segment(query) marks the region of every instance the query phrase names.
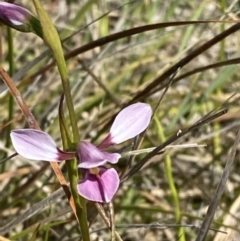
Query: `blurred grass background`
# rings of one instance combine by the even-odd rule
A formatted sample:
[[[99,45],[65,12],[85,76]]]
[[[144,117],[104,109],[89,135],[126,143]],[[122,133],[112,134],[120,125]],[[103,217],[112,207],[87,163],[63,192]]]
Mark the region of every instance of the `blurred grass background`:
[[[116,227],[123,240],[171,240],[195,240],[200,225],[217,186],[240,124],[239,97],[239,65],[237,60],[230,65],[225,64],[221,67],[214,67],[185,77],[170,85],[145,136],[141,148],[158,146],[172,135],[193,124],[214,109],[229,108],[228,113],[188,134],[173,144],[190,144],[195,143],[207,145],[202,147],[171,149],[162,155],[155,156],[147,166],[123,183],[114,199]],[[106,133],[109,127],[108,123],[121,107],[171,66],[182,59],[192,51],[232,25],[232,23],[205,23],[188,26],[174,26],[150,31],[121,39],[71,57],[67,61],[81,139],[92,141],[97,144]],[[239,20],[239,1],[213,0],[199,1],[179,0],[159,1],[150,0],[122,1],[100,1],[92,0],[86,1],[57,0],[43,2],[63,39],[78,31],[63,43],[65,54],[92,41],[111,34],[139,26],[161,22],[200,20]],[[43,163],[26,160],[18,155],[0,166],[0,236],[0,240],[62,240],[67,241],[81,240],[77,223],[69,208],[69,203],[63,194],[59,195],[51,200],[49,205],[40,205],[40,211],[35,215],[30,208],[53,194],[59,187],[51,168],[43,168]],[[58,121],[58,105],[61,92],[61,82],[56,68],[46,70],[42,69],[51,62],[52,56],[48,55],[30,69],[24,72],[20,79],[15,78],[16,83],[43,130],[49,133],[61,145]],[[223,196],[211,227],[215,230],[209,231],[206,240],[223,241],[240,239],[239,217],[240,201],[240,180],[239,153],[237,153],[235,162]],[[8,44],[9,32],[3,25],[1,31],[1,63],[12,76],[22,70],[24,66],[31,63],[47,49],[39,38],[32,34],[26,34],[13,31],[14,71],[9,66],[10,49]],[[237,31],[195,58],[178,72],[177,77],[196,69],[220,62],[239,58],[240,36]],[[2,82],[0,86],[1,159],[15,152],[10,144],[6,144],[8,128],[27,128],[27,124],[18,107],[14,106],[13,115],[9,117],[9,94]],[[94,215],[95,211],[90,207],[92,240],[110,240],[110,233],[99,216]],[[140,154],[131,161],[125,156],[115,167],[123,176],[126,168],[138,162],[146,154]],[[154,109],[163,93],[162,89],[141,100],[150,104]],[[33,11],[33,7],[29,1],[14,1]],[[125,150],[129,151],[132,147],[130,142]],[[20,216],[30,209],[28,216]],[[178,227],[179,222],[184,229]],[[222,233],[216,230],[227,231]]]

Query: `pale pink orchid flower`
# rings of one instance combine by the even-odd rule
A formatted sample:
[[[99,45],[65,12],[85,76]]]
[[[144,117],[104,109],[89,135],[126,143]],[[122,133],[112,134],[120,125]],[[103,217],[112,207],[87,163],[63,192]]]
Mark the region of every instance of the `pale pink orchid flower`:
[[[15,4],[4,2],[0,2],[0,21],[9,26],[18,30],[22,31],[26,31],[26,32],[30,31],[30,25],[29,23],[30,19],[35,18],[33,14],[31,12],[24,8]]]
[[[18,154],[26,158],[34,160],[53,161],[61,161],[77,157],[79,162],[78,167],[84,169],[84,176],[77,185],[78,193],[86,199],[96,202],[101,202],[106,203],[110,202],[117,191],[120,182],[118,174],[114,168],[107,168],[102,165],[108,162],[116,164],[121,156],[119,153],[110,153],[103,150],[104,149],[123,142],[132,138],[138,135],[146,129],[150,123],[152,112],[150,105],[143,103],[136,103],[125,108],[117,115],[107,136],[98,146],[96,146],[89,142],[83,141],[78,144],[75,152],[66,152],[59,149],[54,141],[47,133],[32,129],[23,129],[13,130],[11,133],[11,137],[13,145]]]

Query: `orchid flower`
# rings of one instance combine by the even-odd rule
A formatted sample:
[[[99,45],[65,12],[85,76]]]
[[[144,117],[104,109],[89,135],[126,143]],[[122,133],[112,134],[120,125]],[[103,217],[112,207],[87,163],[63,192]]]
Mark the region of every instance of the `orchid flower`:
[[[40,23],[38,19],[29,11],[27,9],[15,4],[4,2],[0,2],[0,21],[10,27],[22,32],[34,32],[41,37],[42,36],[42,32]]]
[[[89,142],[83,141],[78,144],[75,152],[66,152],[59,149],[54,141],[47,133],[32,129],[25,129],[13,130],[11,133],[11,137],[14,148],[19,154],[28,159],[50,161],[61,161],[70,159],[76,156],[79,162],[78,167],[84,169],[84,178],[78,182],[77,189],[79,194],[88,200],[99,202],[109,202],[111,201],[119,186],[120,181],[117,172],[113,167],[109,169],[103,166],[107,161],[113,164],[117,163],[121,155],[118,153],[109,153],[103,150],[113,145],[121,143],[138,135],[146,129],[149,125],[152,113],[151,107],[147,104],[143,103],[136,103],[124,108],[116,117],[109,132],[104,140],[100,144],[96,146]]]

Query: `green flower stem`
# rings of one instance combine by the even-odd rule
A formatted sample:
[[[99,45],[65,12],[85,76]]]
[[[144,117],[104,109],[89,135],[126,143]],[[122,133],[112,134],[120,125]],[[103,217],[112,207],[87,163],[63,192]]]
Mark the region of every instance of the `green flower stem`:
[[[79,217],[78,221],[81,229],[82,235],[84,241],[90,241],[89,232],[89,228],[88,224],[87,217],[86,200],[78,194],[77,189],[78,180],[78,176],[77,169],[75,168],[77,165],[77,161],[78,160],[74,159],[66,162],[66,164],[68,172],[69,177],[71,177],[72,181],[71,180],[70,184],[72,195],[76,205],[76,212],[78,217]]]
[[[177,190],[174,182],[174,178],[172,172],[172,163],[170,155],[166,154],[168,155],[165,156],[164,163],[166,174],[167,179],[171,192],[172,198],[174,203],[175,211],[175,219],[177,224],[181,224],[181,219],[182,219],[181,215],[179,199]],[[157,125],[158,131],[158,133],[162,142],[164,142],[166,138],[165,137],[164,132],[162,126],[156,116],[155,115],[154,119]],[[181,241],[185,241],[185,234],[184,229],[183,227],[179,227],[178,230],[178,239]]]
[[[14,73],[15,66],[14,63],[14,53],[13,40],[13,36],[12,31],[10,27],[7,27],[7,31],[8,49],[8,56],[9,70],[9,74],[11,77]],[[5,146],[8,148],[11,144],[10,133],[12,129],[12,125],[11,122],[13,118],[14,106],[14,99],[12,95],[9,96],[8,105],[8,121],[9,123],[7,127],[6,135],[6,139]],[[4,172],[5,168],[5,163],[3,163],[1,169],[2,172]],[[3,159],[6,158],[7,154],[5,154],[3,158]]]
[[[33,0],[34,5],[40,21],[42,27],[43,33],[43,38],[46,44],[51,48],[58,67],[59,73],[61,77],[64,95],[65,95],[67,105],[69,113],[69,116],[72,128],[74,140],[75,143],[79,143],[80,137],[77,125],[77,121],[75,117],[75,113],[72,99],[69,81],[67,68],[64,56],[60,39],[57,31],[51,20],[39,1],[37,0]]]
[[[84,198],[83,198],[77,193],[76,188],[78,181],[78,174],[75,167],[77,166],[77,162],[76,157],[75,159],[69,160],[66,163],[69,178],[71,177],[70,187],[72,192],[73,198],[75,202],[76,208],[76,212],[78,217],[82,217],[78,220],[81,228],[83,239],[84,241],[86,240],[90,240],[89,237],[89,229],[87,219],[86,202]],[[62,100],[60,101],[59,112],[59,124],[62,138],[63,142],[63,146],[65,150],[71,149],[71,146],[69,149],[69,139],[66,127],[67,122],[64,115],[64,110],[62,104]],[[77,207],[81,207],[82,208],[77,208]]]
[[[77,125],[73,103],[71,93],[68,75],[68,72],[66,64],[60,39],[57,31],[47,13],[42,6],[39,0],[33,0],[34,5],[40,21],[42,27],[43,33],[43,38],[45,42],[50,48],[52,51],[57,64],[57,65],[62,82],[63,90],[65,96],[69,114],[70,121],[72,129],[74,144],[76,149],[76,144],[80,141],[80,137]],[[90,241],[89,231],[87,219],[86,202],[84,198],[80,197],[77,192],[78,174],[77,159],[66,162],[67,166],[70,184],[72,194],[76,207],[76,211],[82,235],[83,241]],[[64,148],[66,150],[71,149],[72,145],[66,138],[67,135],[60,120],[60,126]]]

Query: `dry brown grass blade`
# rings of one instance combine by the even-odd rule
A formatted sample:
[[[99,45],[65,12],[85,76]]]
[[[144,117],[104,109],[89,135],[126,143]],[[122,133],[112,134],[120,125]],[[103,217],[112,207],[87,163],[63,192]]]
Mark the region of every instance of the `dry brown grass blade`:
[[[158,23],[141,26],[133,28],[116,33],[101,38],[84,45],[66,54],[65,57],[67,59],[78,55],[89,50],[93,49],[97,47],[100,47],[108,43],[113,42],[117,40],[131,36],[145,32],[163,28],[178,26],[190,25],[194,25],[202,23],[232,23],[237,21],[217,20],[207,20],[205,21],[188,21],[168,22]]]
[[[0,181],[4,180],[5,179],[10,178],[8,179],[15,177],[15,176],[19,176],[31,173],[34,169],[31,167],[22,167],[24,168],[20,168],[14,171],[10,171],[0,174]]]
[[[0,75],[10,91],[12,95],[15,99],[18,105],[26,119],[30,127],[31,128],[40,130],[40,128],[35,118],[29,109],[26,103],[22,97],[21,94],[14,83],[10,77],[6,72],[0,64]],[[74,201],[70,191],[67,185],[67,183],[59,166],[57,162],[50,162],[50,164],[53,169],[55,174],[56,174],[57,178],[61,185],[69,201],[71,207],[75,215],[76,211]],[[47,163],[43,166],[48,166],[49,164]]]
[[[110,230],[112,225],[104,210],[101,204],[97,203],[95,203],[95,207],[97,208],[98,212],[101,216],[103,220],[108,227]],[[118,233],[114,230],[116,240],[119,241],[123,241]]]
[[[222,176],[215,193],[211,202],[208,208],[207,213],[203,222],[200,228],[196,241],[204,241],[207,234],[213,218],[215,214],[217,208],[220,202],[220,200],[222,196],[228,179],[231,169],[232,165],[234,161],[240,139],[240,130],[238,133],[231,152],[228,160],[224,169]]]
[[[108,205],[109,209],[111,224],[111,241],[116,241],[115,232],[115,221],[114,217],[115,217],[114,211],[114,207],[112,202],[111,201]]]
[[[131,101],[126,104],[127,105],[128,105],[139,100],[142,100],[149,96],[149,93],[161,83],[168,78],[180,68],[181,68],[187,64],[199,55],[224,39],[228,36],[232,34],[240,29],[240,23],[237,23],[226,30],[217,35],[213,38],[194,50],[184,58],[183,58],[158,77],[151,82],[146,88],[135,95]]]

